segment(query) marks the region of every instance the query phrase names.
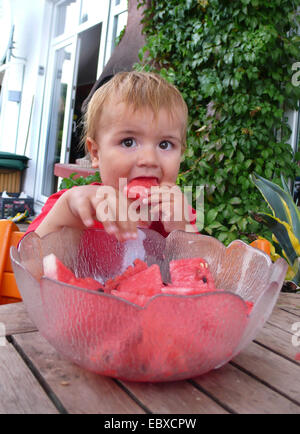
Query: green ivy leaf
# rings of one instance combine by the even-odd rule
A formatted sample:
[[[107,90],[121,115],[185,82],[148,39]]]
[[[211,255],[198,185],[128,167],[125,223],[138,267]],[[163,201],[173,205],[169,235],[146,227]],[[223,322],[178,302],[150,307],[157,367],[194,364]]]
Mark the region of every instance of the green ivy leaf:
[[[207,216],[207,221],[208,225],[209,225],[214,222],[218,214],[219,213],[217,209],[212,209],[208,211]]]
[[[238,197],[233,197],[233,198],[229,200],[229,203],[232,205],[238,205],[242,203],[242,200]]]

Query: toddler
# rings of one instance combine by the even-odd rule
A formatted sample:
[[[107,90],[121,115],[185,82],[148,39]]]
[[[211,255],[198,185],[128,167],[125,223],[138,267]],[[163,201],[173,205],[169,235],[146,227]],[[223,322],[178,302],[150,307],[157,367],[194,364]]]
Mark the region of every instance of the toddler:
[[[181,159],[185,146],[188,110],[179,91],[157,74],[133,71],[118,73],[108,82],[97,90],[89,103],[84,120],[84,141],[87,150],[90,154],[93,168],[99,168],[102,183],[76,187],[58,192],[50,197],[43,208],[41,215],[30,225],[28,231],[35,231],[40,237],[66,226],[77,228],[103,227],[107,232],[116,236],[119,241],[137,238],[137,227],[146,227],[156,230],[165,236],[173,230],[197,231],[191,209],[180,189],[176,184]],[[159,187],[152,188],[147,200],[140,200],[136,208],[148,208],[147,218],[136,219],[131,216],[129,211],[133,201],[127,198],[123,191],[124,183],[141,178],[154,178]],[[178,207],[182,207],[181,218],[174,218]]]

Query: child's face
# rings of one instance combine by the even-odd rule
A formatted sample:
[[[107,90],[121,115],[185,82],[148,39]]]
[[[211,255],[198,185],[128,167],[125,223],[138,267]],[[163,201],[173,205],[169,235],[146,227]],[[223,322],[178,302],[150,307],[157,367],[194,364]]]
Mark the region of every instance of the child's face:
[[[119,178],[126,178],[128,182],[137,177],[156,177],[160,185],[161,183],[175,185],[180,165],[182,146],[182,124],[180,109],[176,116],[171,117],[166,109],[161,109],[155,117],[151,109],[145,108],[135,111],[122,102],[109,102],[102,113],[95,141],[88,139],[87,144],[91,155],[93,167],[99,169],[102,181],[106,185],[119,189]]]

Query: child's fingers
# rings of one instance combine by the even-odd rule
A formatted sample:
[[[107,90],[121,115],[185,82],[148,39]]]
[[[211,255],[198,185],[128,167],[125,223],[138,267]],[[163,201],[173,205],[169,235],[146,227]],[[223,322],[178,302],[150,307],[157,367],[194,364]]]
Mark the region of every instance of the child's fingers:
[[[137,223],[128,220],[128,221],[117,222],[118,230],[116,237],[121,241],[125,241],[129,239],[136,239],[137,237]]]
[[[128,206],[127,199],[124,195],[120,194],[116,191],[112,194],[103,195],[101,189],[97,196],[96,213],[98,221],[101,221],[106,232],[115,236],[120,241],[124,241],[137,238],[137,233],[136,222],[129,219],[128,214]]]
[[[103,225],[105,230],[108,234],[116,236],[117,240],[122,242],[131,239],[136,239],[137,237],[137,231],[136,224],[134,225],[129,224],[126,222],[127,224],[120,224],[120,222],[113,222],[105,221],[107,222],[103,222]]]
[[[118,227],[117,227],[116,223],[108,221],[104,221],[106,222],[102,222],[103,226],[105,230],[108,234],[114,234],[118,231]]]
[[[77,213],[79,217],[82,221],[83,223],[86,227],[90,227],[93,226],[94,223],[95,211],[91,204],[89,200],[87,200],[83,202],[83,203],[77,211]]]

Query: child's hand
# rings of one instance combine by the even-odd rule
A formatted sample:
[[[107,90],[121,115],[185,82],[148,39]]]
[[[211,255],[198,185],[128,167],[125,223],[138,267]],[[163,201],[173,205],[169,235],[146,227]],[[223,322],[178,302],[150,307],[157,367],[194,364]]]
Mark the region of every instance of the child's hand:
[[[130,219],[130,213],[128,213],[128,209],[129,203],[124,193],[109,186],[99,186],[97,192],[95,205],[97,218],[103,225],[107,233],[114,234],[119,241],[123,241],[137,238],[137,222]]]
[[[176,230],[191,231],[189,213],[189,205],[179,186],[172,184],[162,184],[158,187],[151,188],[153,193],[149,195],[148,199],[143,201],[144,204],[148,203],[150,208],[151,220],[160,220],[162,223],[166,232],[170,232]]]
[[[65,192],[57,201],[51,210],[36,230],[36,233],[41,237],[47,234],[58,230],[65,226],[83,229],[87,227],[92,227],[96,218],[103,224],[104,228],[107,232],[116,236],[119,241],[123,241],[128,239],[137,237],[137,233],[136,222],[127,220],[127,203],[124,195],[111,187],[91,185],[73,188]]]
[[[77,188],[70,191],[68,199],[69,205],[71,212],[81,220],[84,226],[89,227],[93,227],[95,218],[103,224],[104,229],[107,233],[115,235],[119,241],[123,241],[137,237],[137,233],[136,222],[130,221],[128,215],[127,209],[128,205],[125,195],[110,186],[85,186],[87,187]]]

